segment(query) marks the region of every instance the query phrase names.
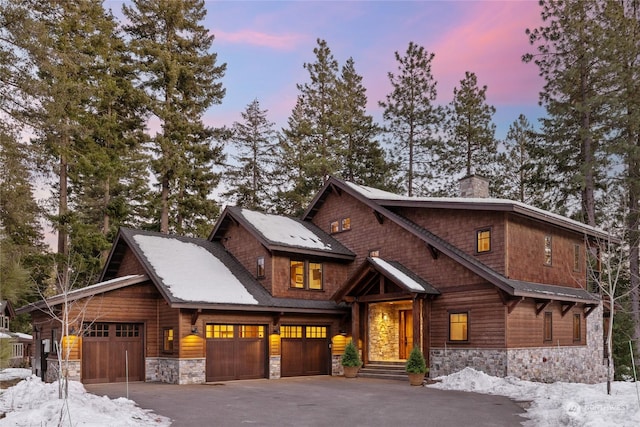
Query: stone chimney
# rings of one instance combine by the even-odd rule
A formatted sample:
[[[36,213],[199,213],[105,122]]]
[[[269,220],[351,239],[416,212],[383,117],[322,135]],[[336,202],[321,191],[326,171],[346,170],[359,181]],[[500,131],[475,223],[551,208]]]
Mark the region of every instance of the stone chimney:
[[[464,198],[489,198],[489,180],[483,177],[476,175],[470,175],[459,180],[460,196]]]

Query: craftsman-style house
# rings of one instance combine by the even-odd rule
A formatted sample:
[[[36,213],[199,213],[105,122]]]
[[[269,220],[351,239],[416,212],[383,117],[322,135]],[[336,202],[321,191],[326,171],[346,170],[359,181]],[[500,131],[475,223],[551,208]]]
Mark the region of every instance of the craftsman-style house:
[[[578,222],[513,201],[488,198],[488,183],[477,176],[462,181],[472,190],[462,198],[419,198],[402,196],[330,178],[299,220],[227,206],[207,240],[125,229],[120,230],[98,284],[19,309],[32,314],[36,341],[36,372],[43,377],[51,374],[55,351],[69,351],[71,376],[86,382],[124,381],[123,366],[128,366],[129,379],[178,383],[196,383],[237,379],[342,373],[339,359],[347,339],[356,340],[366,365],[404,361],[414,345],[422,348],[434,377],[470,366],[496,376],[512,375],[527,379],[595,382],[603,379],[602,305],[598,296],[587,292],[587,243],[603,236],[601,232]],[[44,307],[60,307],[65,298],[76,319],[67,338],[61,340],[61,325],[53,322]]]

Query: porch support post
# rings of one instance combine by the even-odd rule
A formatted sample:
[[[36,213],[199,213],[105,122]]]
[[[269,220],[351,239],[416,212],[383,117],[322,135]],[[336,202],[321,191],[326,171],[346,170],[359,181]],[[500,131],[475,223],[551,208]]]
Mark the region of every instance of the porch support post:
[[[423,354],[425,358],[427,367],[430,367],[430,359],[429,361],[430,353],[430,323],[431,301],[430,299],[424,299],[422,305],[422,310],[421,315],[422,319],[423,331],[422,346]]]
[[[352,324],[351,329],[352,335],[352,339],[357,347],[358,346],[359,340],[359,322],[360,324],[359,317],[360,313],[359,306],[359,302],[355,301],[351,304]]]
[[[415,296],[414,296],[412,308],[413,314],[412,319],[413,317],[413,347],[418,347],[422,349],[420,323],[421,325],[421,312],[422,314],[421,305],[421,300]]]

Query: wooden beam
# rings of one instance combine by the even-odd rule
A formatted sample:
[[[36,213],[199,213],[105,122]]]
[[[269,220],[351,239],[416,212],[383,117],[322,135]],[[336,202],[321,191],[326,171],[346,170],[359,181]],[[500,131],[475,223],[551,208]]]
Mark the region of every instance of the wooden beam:
[[[421,313],[423,329],[422,348],[423,352],[426,362],[427,367],[430,367],[430,338],[431,334],[430,327],[430,316],[431,310],[432,298],[425,298],[422,303],[422,311]]]
[[[413,336],[413,347],[421,347],[420,324],[421,324],[420,320],[422,312],[421,309],[421,300],[415,297],[412,304]]]
[[[351,327],[352,334],[352,338],[356,346],[358,345],[360,320],[359,318],[360,312],[360,305],[357,301],[351,305],[351,309],[352,329]]]
[[[576,302],[563,302],[562,305],[561,313],[561,317],[564,317],[576,304]]]
[[[397,293],[389,293],[381,295],[367,295],[358,297],[358,301],[363,302],[377,302],[384,301],[407,300],[413,298],[411,294],[403,292],[399,292]]]
[[[508,309],[508,313],[511,314],[512,312],[518,304],[524,300],[524,297],[520,297],[520,298],[510,301],[507,305]]]
[[[598,304],[594,304],[590,305],[585,305],[584,317],[587,318],[598,306]]]
[[[194,311],[191,316],[191,325],[195,325],[202,311],[202,309],[198,309]]]
[[[427,245],[430,251],[431,255],[434,260],[438,259],[439,253],[439,251],[434,247],[430,244]]]
[[[379,212],[374,210],[373,212],[376,218],[379,223],[379,224],[383,224],[384,220],[384,218]]]
[[[545,300],[541,301],[536,301],[536,316],[538,316],[551,302],[551,300]]]

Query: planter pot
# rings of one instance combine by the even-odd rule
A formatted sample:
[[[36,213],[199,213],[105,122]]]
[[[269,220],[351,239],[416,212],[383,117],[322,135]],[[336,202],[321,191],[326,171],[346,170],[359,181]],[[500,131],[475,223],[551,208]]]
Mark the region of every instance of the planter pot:
[[[360,368],[359,366],[352,367],[348,366],[344,366],[344,374],[345,378],[355,378]]]
[[[415,386],[419,386],[423,385],[423,383],[425,375],[424,373],[408,373],[409,381],[410,385]]]

